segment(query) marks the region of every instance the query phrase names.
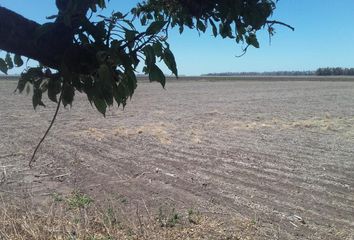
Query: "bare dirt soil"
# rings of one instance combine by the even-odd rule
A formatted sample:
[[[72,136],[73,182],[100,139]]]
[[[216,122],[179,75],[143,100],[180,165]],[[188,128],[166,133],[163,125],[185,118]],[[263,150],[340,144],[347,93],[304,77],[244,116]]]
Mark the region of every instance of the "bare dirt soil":
[[[30,198],[33,202],[44,203],[55,193],[64,195],[78,189],[98,201],[111,198],[127,203],[127,209],[133,209],[139,204],[154,213],[162,206],[170,206],[179,211],[194,209],[218,219],[227,226],[233,227],[234,219],[250,219],[256,227],[251,239],[354,239],[354,82],[344,81],[277,81],[182,81],[170,81],[165,91],[157,84],[141,82],[136,93],[125,109],[112,108],[105,119],[92,108],[84,96],[77,95],[72,109],[61,109],[55,125],[40,150],[33,168],[29,169],[27,165],[34,148],[48,126],[56,105],[48,102],[47,107],[33,111],[29,96],[13,94],[16,83],[12,81],[0,81],[0,193],[3,198],[14,199]]]

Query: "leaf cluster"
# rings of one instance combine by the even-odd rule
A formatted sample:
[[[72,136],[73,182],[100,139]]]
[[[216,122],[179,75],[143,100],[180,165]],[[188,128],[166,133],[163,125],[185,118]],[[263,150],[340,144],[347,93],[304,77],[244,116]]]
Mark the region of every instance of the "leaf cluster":
[[[91,21],[85,16],[74,20],[80,22],[73,35],[73,42],[78,48],[83,49],[91,55],[78,63],[73,60],[73,51],[69,48],[62,59],[60,68],[54,70],[44,66],[26,69],[21,75],[17,88],[18,92],[23,92],[26,87],[33,86],[32,100],[34,108],[45,105],[42,100],[42,96],[46,91],[49,99],[54,102],[58,101],[58,94],[62,93],[61,100],[64,106],[72,105],[76,90],[86,94],[90,103],[101,113],[105,115],[108,107],[113,106],[114,102],[124,107],[128,99],[132,97],[137,86],[136,68],[140,62],[145,63],[144,73],[148,75],[150,80],[159,82],[164,88],[165,84],[165,75],[158,65],[158,61],[164,62],[174,75],[178,76],[177,67],[174,56],[168,45],[165,36],[161,36],[161,32],[168,22],[160,20],[151,21],[144,31],[138,31],[130,15],[119,12],[113,12],[109,17],[98,15],[99,21]],[[68,6],[65,11],[61,11],[59,15],[51,16],[50,19],[61,21],[66,25],[73,24],[69,20],[73,13]],[[13,66],[9,53],[4,60],[0,61],[1,70],[5,73]],[[39,38],[51,30],[46,26],[52,26],[57,23],[49,23],[41,26]],[[77,64],[87,65],[88,72],[76,72]],[[104,1],[98,1],[98,3],[89,6],[94,13],[97,7],[104,7]],[[16,64],[19,65],[21,58],[16,55],[14,59]]]
[[[22,56],[16,55],[16,54],[12,57],[10,53],[7,53],[4,59],[0,58],[0,71],[4,73],[5,74],[7,74],[8,70],[10,70],[14,68],[15,67],[20,67],[23,65],[23,61],[21,57]]]
[[[167,15],[170,22],[171,27],[178,27],[180,33],[183,33],[185,28],[195,29],[199,32],[205,33],[209,29],[215,37],[219,36],[223,38],[235,39],[237,43],[243,42],[250,46],[259,48],[259,43],[256,34],[257,31],[264,27],[268,27],[269,34],[275,31],[268,20],[272,15],[276,7],[276,1],[266,0],[178,0],[150,0],[138,5],[138,7],[133,9],[133,13],[140,17],[143,23],[148,19],[154,18],[160,19]]]

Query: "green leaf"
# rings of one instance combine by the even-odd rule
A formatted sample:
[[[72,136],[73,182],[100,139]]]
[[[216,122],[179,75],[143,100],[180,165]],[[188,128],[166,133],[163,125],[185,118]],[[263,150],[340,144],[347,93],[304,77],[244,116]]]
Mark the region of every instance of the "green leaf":
[[[136,36],[138,32],[134,30],[125,29],[125,39],[129,42],[130,42],[134,41]]]
[[[107,105],[105,101],[105,100],[102,99],[95,96],[94,95],[93,100],[94,104],[98,111],[105,116],[107,107]]]
[[[120,12],[116,12],[112,15],[115,17],[119,19],[125,18],[124,17],[123,13]]]
[[[178,72],[176,63],[175,58],[173,54],[170,50],[171,49],[166,48],[164,52],[164,56],[163,58],[164,62],[168,68],[169,68],[176,77],[178,77]]]
[[[8,69],[12,69],[14,66],[12,59],[9,53],[7,53],[5,59],[5,61],[7,65]]]
[[[47,91],[48,89],[48,79],[43,79],[45,80],[42,80],[40,85],[40,89],[42,92],[43,93]]]
[[[101,38],[104,38],[106,34],[105,23],[105,21],[101,21],[97,23],[96,26],[96,31],[97,35]]]
[[[28,82],[28,79],[21,74],[21,76],[19,80],[15,91],[18,90],[20,94],[21,93],[22,93],[25,87]]]
[[[182,34],[184,30],[184,25],[180,25],[179,28],[179,33]]]
[[[147,27],[146,34],[149,35],[153,35],[159,33],[166,24],[168,22],[164,21],[154,21],[156,22],[152,22],[148,28]]]
[[[98,6],[102,9],[107,7],[106,6],[105,0],[98,0],[97,2]]]
[[[62,97],[62,102],[65,108],[68,105],[72,105],[72,103],[74,99],[75,94],[75,90],[71,85],[67,84],[65,84],[65,87],[64,85],[62,92],[63,90]]]
[[[154,48],[150,45],[146,45],[148,46],[145,46],[143,50],[146,58],[145,57],[145,62],[148,67],[149,67],[155,64],[156,62],[156,58]]]
[[[59,94],[61,90],[61,86],[60,79],[58,78],[54,78],[56,79],[50,78],[48,84],[48,97],[51,101],[56,102],[57,102],[57,94]]]
[[[43,106],[45,107],[44,103],[42,101],[42,91],[39,89],[34,89],[34,92],[32,98],[32,103],[35,110],[38,105]]]
[[[135,74],[133,70],[131,69],[126,69],[125,74],[125,75],[127,82],[127,86],[129,89],[129,94],[131,98],[134,92],[137,87],[137,79]]]
[[[101,88],[102,95],[109,106],[113,105],[113,85],[114,79],[112,74],[114,74],[112,72],[106,64],[101,64],[99,69],[98,72],[100,84],[99,85]]]
[[[114,84],[113,89],[113,94],[114,98],[118,105],[119,108],[120,104],[123,104],[123,108],[126,104],[126,101],[128,97],[127,96],[125,93],[124,87],[122,83],[119,83],[119,85]]]
[[[250,34],[246,40],[247,44],[254,46],[255,48],[259,48],[260,46],[260,45],[255,34]]]
[[[163,87],[165,87],[166,79],[164,74],[158,66],[154,65],[152,65],[150,69],[149,76],[150,82],[155,81],[159,82],[162,86]]]
[[[96,12],[97,10],[96,4],[91,4],[90,9],[93,11],[91,12]]]
[[[26,94],[28,95],[30,92],[31,88],[29,83],[26,83]]]
[[[0,71],[4,73],[5,74],[7,74],[8,68],[6,63],[1,57],[0,59]]]
[[[145,26],[147,22],[147,19],[145,14],[143,17],[142,15],[142,18],[140,20],[142,26]]]
[[[197,28],[204,33],[205,33],[206,29],[206,27],[202,21],[198,19],[197,22]]]
[[[113,77],[111,72],[109,68],[106,64],[101,64],[98,70],[98,73],[101,83],[103,83],[103,85],[106,85],[111,86],[112,85]]]
[[[41,67],[34,67],[32,68],[28,68],[30,69],[26,70],[22,73],[21,74],[21,78],[25,80],[27,83],[27,81],[33,84],[35,80],[40,79],[44,77]]]
[[[218,31],[216,26],[214,22],[210,19],[209,21],[212,27],[212,29],[214,37],[216,37],[218,35]]]
[[[246,33],[246,29],[244,24],[239,20],[235,21],[235,22],[237,33],[238,35],[242,36]]]
[[[232,33],[232,29],[230,25],[231,24],[224,23],[226,24],[222,24],[222,22],[219,27],[220,34],[222,37],[223,38],[230,37],[228,38],[233,38]]]
[[[17,67],[18,67],[22,66],[24,62],[23,61],[21,57],[21,56],[16,54],[14,57],[14,62],[16,66]]]
[[[163,53],[163,47],[161,43],[162,42],[155,42],[153,45],[154,52],[156,56],[161,57]]]
[[[179,30],[179,34],[182,34],[184,30],[184,25],[180,25],[179,28],[178,32]]]
[[[237,35],[236,38],[236,42],[239,43],[242,41],[243,43],[244,39],[243,36],[239,35]]]
[[[94,84],[93,79],[89,76],[82,76],[81,79],[83,83],[83,90],[86,94],[91,105],[92,105],[93,98],[94,94]]]

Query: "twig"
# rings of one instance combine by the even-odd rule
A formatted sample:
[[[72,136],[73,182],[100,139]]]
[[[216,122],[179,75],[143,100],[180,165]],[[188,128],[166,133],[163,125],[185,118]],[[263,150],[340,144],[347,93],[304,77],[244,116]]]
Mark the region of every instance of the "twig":
[[[58,176],[53,176],[53,178],[61,178],[62,177],[71,175],[71,173],[65,173],[67,174],[56,175]]]
[[[37,145],[29,162],[29,167],[32,168],[32,164],[34,161],[35,156],[37,152],[43,141],[44,141],[52,127],[55,121],[60,108],[60,105],[62,101],[62,96],[63,94],[64,84],[63,87],[61,91],[57,106],[56,110],[50,124],[45,133],[40,141]]]
[[[146,204],[145,200],[143,198],[142,200],[144,204],[144,206],[149,218],[149,220],[151,220],[151,216]]]
[[[136,212],[139,223],[140,233],[145,240],[145,237],[143,225],[141,219],[141,217],[139,213],[139,205],[137,201],[137,207]]]
[[[0,168],[4,168],[15,167],[17,165],[2,165],[4,166],[0,166]]]
[[[131,52],[138,52],[144,47],[152,41],[154,37],[155,38],[156,36],[154,35],[152,35],[139,46],[138,46]]]
[[[292,30],[293,31],[295,31],[295,28],[290,25],[287,24],[279,21],[271,20],[273,21],[266,21],[266,23],[272,25],[276,24],[284,26]]]
[[[23,155],[23,153],[12,153],[10,154],[0,155],[0,158],[15,157],[13,156]]]
[[[249,43],[246,47],[246,49],[245,47],[240,55],[236,55],[237,58],[239,58],[243,56],[247,53],[247,51],[250,46],[250,45]]]
[[[19,196],[20,196],[20,193],[18,192],[12,191],[8,191],[1,189],[0,188],[0,192],[1,192],[9,194],[13,194]]]
[[[168,30],[168,29],[171,24],[172,16],[169,16],[168,21],[167,19],[167,24],[163,31],[164,31],[166,35],[166,39],[167,39],[169,35]],[[199,30],[198,31],[199,33]]]
[[[140,177],[145,175],[148,174],[153,174],[153,172],[142,172],[144,173],[134,175],[131,179],[133,179],[140,178]]]
[[[50,176],[50,174],[35,174],[34,177],[38,177],[37,178]]]
[[[3,171],[2,176],[0,180],[0,187],[4,182],[5,184],[6,178],[6,172],[4,168],[4,173]]]
[[[291,224],[295,227],[297,228],[298,226],[294,223],[290,221],[290,225]]]

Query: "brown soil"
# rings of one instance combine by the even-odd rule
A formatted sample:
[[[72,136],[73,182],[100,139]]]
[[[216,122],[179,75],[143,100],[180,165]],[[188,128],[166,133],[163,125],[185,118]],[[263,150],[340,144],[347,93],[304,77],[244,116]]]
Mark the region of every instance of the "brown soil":
[[[158,84],[140,83],[138,90],[124,111],[113,107],[105,119],[91,107],[84,96],[77,96],[72,109],[61,109],[56,123],[40,150],[33,168],[29,169],[27,165],[34,148],[49,124],[55,105],[51,104],[34,112],[30,102],[30,96],[11,94],[17,83],[10,81],[0,81],[0,196],[7,199],[30,199],[35,203],[48,202],[52,193],[69,194],[74,190],[79,190],[91,196],[97,201],[109,198],[126,199],[128,211],[144,205],[152,212],[157,212],[160,206],[170,206],[179,211],[194,209],[227,225],[233,230],[234,219],[256,222],[252,239],[354,239],[354,82],[258,81],[170,81],[164,91]]]

